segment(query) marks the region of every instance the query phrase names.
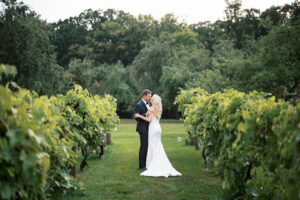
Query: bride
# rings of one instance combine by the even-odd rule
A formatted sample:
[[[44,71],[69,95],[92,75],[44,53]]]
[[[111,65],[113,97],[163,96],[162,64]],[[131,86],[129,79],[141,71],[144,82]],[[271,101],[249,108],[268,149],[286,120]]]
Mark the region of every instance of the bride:
[[[147,155],[146,162],[146,170],[139,175],[143,176],[152,176],[157,177],[164,176],[162,177],[175,176],[181,176],[182,174],[175,169],[174,169],[169,160],[164,150],[161,140],[161,128],[159,122],[162,112],[162,105],[161,98],[155,94],[151,99],[152,107],[149,109],[151,114],[149,116],[145,117],[137,113],[135,115],[136,119],[138,117],[146,121],[150,122],[149,126],[148,145]]]

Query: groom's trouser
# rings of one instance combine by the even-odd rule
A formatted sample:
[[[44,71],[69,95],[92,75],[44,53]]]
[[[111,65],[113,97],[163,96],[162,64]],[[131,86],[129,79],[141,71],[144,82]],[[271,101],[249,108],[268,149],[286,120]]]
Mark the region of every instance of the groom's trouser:
[[[139,158],[139,167],[140,169],[146,167],[146,161],[148,146],[148,124],[147,126],[145,125],[146,126],[141,126],[138,128],[138,132],[140,136],[140,143]]]

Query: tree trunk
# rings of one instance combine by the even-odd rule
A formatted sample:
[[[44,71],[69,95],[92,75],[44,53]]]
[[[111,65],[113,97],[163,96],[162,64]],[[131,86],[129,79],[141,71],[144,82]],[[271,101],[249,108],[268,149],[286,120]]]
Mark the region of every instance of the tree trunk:
[[[80,170],[82,173],[85,166],[89,167],[87,161],[88,155],[87,146],[85,146],[81,148],[82,154],[84,158],[83,159],[80,165]]]

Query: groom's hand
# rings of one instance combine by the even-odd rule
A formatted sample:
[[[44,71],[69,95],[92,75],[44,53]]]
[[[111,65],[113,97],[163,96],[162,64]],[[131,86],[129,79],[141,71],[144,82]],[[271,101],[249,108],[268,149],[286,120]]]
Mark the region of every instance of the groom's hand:
[[[149,116],[151,113],[149,109],[146,114],[146,116]]]

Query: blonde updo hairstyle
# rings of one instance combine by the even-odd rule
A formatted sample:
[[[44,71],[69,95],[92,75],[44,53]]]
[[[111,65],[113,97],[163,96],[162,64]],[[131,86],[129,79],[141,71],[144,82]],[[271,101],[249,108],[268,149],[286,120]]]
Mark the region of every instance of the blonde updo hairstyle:
[[[155,94],[154,94],[151,99],[152,106],[153,110],[153,115],[159,120],[160,120],[162,113],[162,102],[160,96],[159,96]]]

